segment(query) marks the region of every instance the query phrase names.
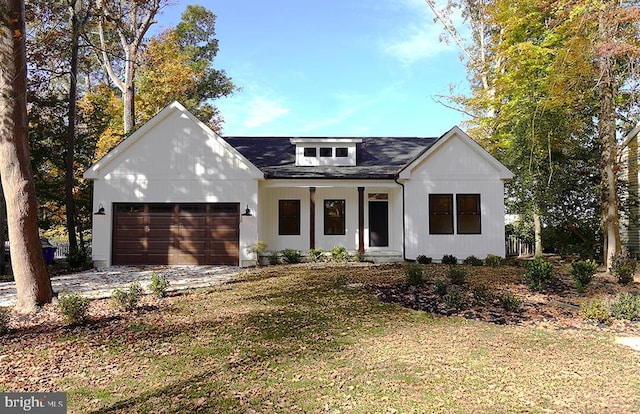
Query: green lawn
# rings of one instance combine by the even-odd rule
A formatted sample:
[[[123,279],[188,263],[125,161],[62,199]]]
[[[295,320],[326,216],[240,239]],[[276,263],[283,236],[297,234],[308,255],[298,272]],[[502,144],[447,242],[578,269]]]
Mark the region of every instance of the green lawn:
[[[402,268],[332,267],[328,269],[278,266],[251,272],[241,281],[212,289],[195,291],[158,301],[147,297],[147,307],[132,315],[111,310],[111,317],[102,316],[85,326],[73,328],[54,327],[0,337],[0,388],[9,391],[68,391],[70,412],[123,412],[307,412],[354,413],[471,412],[640,412],[640,353],[614,343],[613,336],[573,330],[556,331],[529,327],[499,325],[448,317],[437,317],[382,302],[347,282],[402,277]]]

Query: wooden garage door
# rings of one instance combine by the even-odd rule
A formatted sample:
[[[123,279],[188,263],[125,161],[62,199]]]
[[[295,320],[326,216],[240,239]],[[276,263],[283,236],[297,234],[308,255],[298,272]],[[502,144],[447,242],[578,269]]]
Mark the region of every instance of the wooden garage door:
[[[239,260],[239,203],[196,203],[192,204],[142,203],[114,204],[113,243],[113,263],[118,265],[149,264],[214,264],[237,265]]]

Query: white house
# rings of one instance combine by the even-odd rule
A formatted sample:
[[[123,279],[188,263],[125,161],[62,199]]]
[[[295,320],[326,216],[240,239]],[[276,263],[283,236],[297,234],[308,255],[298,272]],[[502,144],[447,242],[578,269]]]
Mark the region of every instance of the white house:
[[[270,251],[291,248],[305,252],[311,248],[327,250],[339,245],[378,260],[395,258],[413,260],[418,255],[430,256],[437,261],[446,253],[462,258],[472,255],[482,258],[489,254],[504,256],[504,183],[513,174],[456,126],[438,138],[372,137],[351,138],[305,137],[220,137],[176,101],[163,110],[85,172],[84,177],[94,181],[93,260],[97,267],[119,264],[213,264],[252,265],[254,256],[247,250],[259,240],[266,242]]]

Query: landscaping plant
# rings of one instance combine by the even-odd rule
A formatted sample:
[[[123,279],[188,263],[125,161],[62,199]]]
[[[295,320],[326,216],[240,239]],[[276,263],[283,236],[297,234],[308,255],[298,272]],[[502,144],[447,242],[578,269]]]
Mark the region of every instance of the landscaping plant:
[[[485,259],[485,264],[488,266],[494,267],[498,267],[502,265],[504,260],[502,257],[490,254],[489,253]]]
[[[623,254],[613,257],[610,271],[615,275],[617,279],[620,284],[627,284],[633,281],[637,265],[637,260],[633,257],[627,254]]]
[[[129,285],[128,291],[123,291],[117,288],[113,290],[112,295],[112,300],[115,306],[124,311],[131,311],[135,309],[138,305],[139,300],[142,296],[143,290],[139,283],[134,282]]]
[[[290,264],[296,264],[301,262],[302,260],[301,252],[299,250],[293,249],[285,249],[281,251],[281,252],[283,259],[284,262]]]
[[[582,293],[584,292],[584,288],[592,281],[593,276],[597,269],[597,263],[593,260],[579,260],[571,262],[572,268],[571,274],[576,284],[577,289]]]
[[[522,303],[522,299],[516,296],[509,292],[504,292],[500,297],[500,303],[503,308],[507,311],[514,312],[521,310]]]
[[[307,251],[307,255],[309,259],[309,261],[313,262],[317,262],[321,261],[323,257],[323,253],[324,253],[322,249],[318,249],[312,248],[314,249],[308,249]]]
[[[442,263],[445,264],[453,265],[457,264],[457,260],[456,256],[452,255],[444,255],[442,259]]]
[[[425,255],[420,255],[416,256],[416,262],[420,264],[431,264],[432,262],[432,258]]]
[[[167,278],[164,274],[158,274],[154,272],[151,277],[151,282],[149,286],[150,290],[156,297],[161,298],[166,296],[166,291],[170,284]]]
[[[65,323],[69,325],[79,325],[86,322],[88,315],[87,315],[90,304],[90,300],[75,293],[67,294],[60,297],[58,303],[58,309]]]
[[[463,264],[467,265],[476,266],[481,266],[484,264],[482,260],[472,255],[464,259]]]
[[[608,308],[606,303],[601,299],[591,299],[580,304],[579,315],[585,319],[594,321],[598,323],[610,323],[611,319],[611,315]]]
[[[525,281],[531,290],[543,290],[549,281],[553,279],[553,265],[539,255],[532,260],[525,263],[524,266],[527,271],[524,276]]]
[[[351,256],[348,252],[346,248],[342,246],[334,246],[331,250],[331,252],[332,260],[338,262],[347,262],[351,260]]]
[[[456,266],[451,266],[448,270],[448,276],[452,284],[458,285],[462,285],[466,283],[467,274],[467,270],[465,268]]]
[[[623,319],[631,321],[635,321],[640,319],[640,296],[624,292],[617,294],[615,299],[609,304],[609,311],[612,316],[617,319]]]
[[[421,266],[409,263],[404,265],[404,271],[406,280],[409,285],[421,285],[424,283],[423,270]]]

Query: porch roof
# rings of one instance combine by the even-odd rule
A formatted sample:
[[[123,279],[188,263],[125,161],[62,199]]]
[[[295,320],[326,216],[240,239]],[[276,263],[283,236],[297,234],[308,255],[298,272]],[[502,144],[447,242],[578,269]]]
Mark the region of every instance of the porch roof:
[[[322,179],[326,178],[335,179],[392,179],[396,177],[399,171],[409,164],[436,142],[439,138],[399,137],[358,137],[363,141],[357,144],[356,166],[295,166],[295,145],[291,143],[291,139],[296,137],[223,137],[226,141],[258,168],[262,171],[266,179]]]

